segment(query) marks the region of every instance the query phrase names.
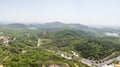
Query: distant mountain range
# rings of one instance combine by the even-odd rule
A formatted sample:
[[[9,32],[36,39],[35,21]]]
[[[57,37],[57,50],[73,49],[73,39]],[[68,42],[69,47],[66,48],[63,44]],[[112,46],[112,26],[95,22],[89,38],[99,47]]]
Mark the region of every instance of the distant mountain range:
[[[120,33],[120,28],[111,28],[113,27],[109,28],[111,27],[107,28],[103,27],[105,28],[96,28],[90,27],[80,24],[67,24],[60,22],[56,21],[56,22],[45,23],[39,24],[28,24],[18,23],[4,24],[0,24],[0,27],[4,26],[16,28],[34,28],[44,30],[57,30],[63,28],[67,28],[79,30],[89,31],[102,32],[118,32],[119,31]]]
[[[85,30],[86,31],[94,28],[86,26],[85,25],[77,24],[67,24],[60,22],[50,22],[52,23],[39,24],[31,24],[31,26],[39,29],[46,29],[50,30],[51,29],[55,29],[68,28],[74,29],[83,30]]]
[[[93,28],[79,24],[67,24],[60,22],[51,22],[51,23],[37,24],[27,24],[17,23],[7,24],[8,27],[23,28],[34,27],[34,28],[48,30],[52,30],[64,28],[68,28],[82,30],[88,30]]]

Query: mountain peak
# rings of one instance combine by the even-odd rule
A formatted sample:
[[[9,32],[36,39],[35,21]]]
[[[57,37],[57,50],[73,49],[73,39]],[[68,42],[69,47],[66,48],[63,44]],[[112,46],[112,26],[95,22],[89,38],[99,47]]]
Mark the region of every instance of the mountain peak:
[[[50,23],[54,24],[64,24],[64,23],[57,21],[53,22]]]

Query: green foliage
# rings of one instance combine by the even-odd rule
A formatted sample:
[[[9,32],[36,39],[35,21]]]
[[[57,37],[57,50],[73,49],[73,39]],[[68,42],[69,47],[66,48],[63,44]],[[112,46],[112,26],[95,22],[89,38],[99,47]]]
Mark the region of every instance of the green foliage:
[[[46,50],[51,50],[55,51],[59,50],[60,51],[67,51],[65,52],[73,51],[77,52],[80,56],[86,58],[90,59],[97,60],[104,58],[108,56],[114,52],[116,51],[120,51],[120,38],[118,37],[108,37],[106,36],[102,37],[98,37],[90,32],[86,32],[82,30],[77,29],[64,29],[60,30],[60,29],[56,31],[47,31],[50,29],[44,30],[45,29],[39,30],[35,30],[27,29],[26,26],[22,25],[19,25],[19,27],[24,26],[23,28],[3,27],[0,30],[0,31],[4,32],[4,34],[0,34],[2,36],[6,36],[11,37],[10,41],[8,46],[3,46],[1,45],[3,41],[0,40],[0,60],[5,66],[10,67],[36,67],[44,65],[48,66],[52,64],[56,64],[61,66],[63,67],[66,65],[65,63],[69,64],[71,67],[75,67],[76,63],[79,67],[86,67],[86,65],[82,64],[82,63],[75,60],[74,61],[68,60],[64,59],[66,58],[60,57],[60,56]],[[37,47],[37,41],[39,37],[44,44],[40,45],[42,46]],[[16,38],[16,40],[12,40],[15,38]]]
[[[113,42],[111,38],[111,40],[109,39],[107,40],[110,40],[110,41],[105,40],[104,36],[103,38],[102,38],[90,36],[86,34],[82,34],[84,33],[84,31],[78,32],[77,33],[75,29],[75,31],[73,30],[60,30],[62,31],[57,31],[54,33],[54,37],[52,38],[52,42],[48,45],[52,45],[51,47],[49,46],[49,48],[54,48],[52,47],[56,46],[55,49],[55,50],[57,49],[64,50],[68,51],[69,50],[77,51],[82,57],[91,59],[96,60],[98,60],[106,57],[114,52],[114,51],[119,50],[120,45],[117,45],[116,43],[116,46],[114,42],[113,44],[114,40]]]

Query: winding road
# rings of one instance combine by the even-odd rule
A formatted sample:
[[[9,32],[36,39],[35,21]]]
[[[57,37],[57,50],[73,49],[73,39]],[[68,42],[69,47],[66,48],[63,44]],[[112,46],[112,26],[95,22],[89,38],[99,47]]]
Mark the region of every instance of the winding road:
[[[120,60],[120,56],[118,56],[118,57],[111,59],[105,61],[101,63],[96,63],[96,61],[88,60],[90,59],[81,58],[80,61],[85,64],[89,66],[96,65],[94,66],[101,67],[105,65],[109,64],[115,60]]]

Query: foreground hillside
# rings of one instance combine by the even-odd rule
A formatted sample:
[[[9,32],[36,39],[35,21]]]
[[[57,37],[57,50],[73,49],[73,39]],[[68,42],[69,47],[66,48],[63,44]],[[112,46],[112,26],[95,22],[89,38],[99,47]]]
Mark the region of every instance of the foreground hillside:
[[[79,67],[86,67],[86,65],[85,65],[80,62],[73,60],[68,60],[60,56],[46,50],[41,48],[37,48],[33,47],[35,48],[28,48],[28,51],[27,49],[23,51],[18,53],[16,52],[9,52],[9,50],[7,50],[5,51],[11,53],[7,55],[6,55],[3,60],[3,62],[1,62],[4,66],[11,67],[44,67],[44,66],[48,67],[52,65],[55,65],[61,67],[76,67],[76,65]],[[15,49],[11,49],[14,51],[15,51]],[[10,49],[9,47],[8,49]],[[17,52],[17,49],[16,50]]]
[[[61,67],[89,67],[85,65],[81,63],[81,62],[74,59],[67,59],[53,52],[53,50],[50,50],[45,47],[42,45],[38,46],[37,45],[38,41],[36,41],[40,38],[41,39],[47,40],[46,43],[44,40],[43,44],[46,45],[51,42],[47,42],[49,39],[50,41],[52,37],[48,35],[52,35],[51,34],[51,33],[47,35],[45,34],[44,33],[44,37],[42,31],[38,30],[34,30],[15,28],[2,28],[0,29],[1,33],[0,48],[0,64],[7,67],[40,67],[44,66],[48,67],[52,65],[54,66],[55,65]],[[8,43],[4,43],[4,42],[8,39]],[[7,39],[5,39],[6,37]]]

